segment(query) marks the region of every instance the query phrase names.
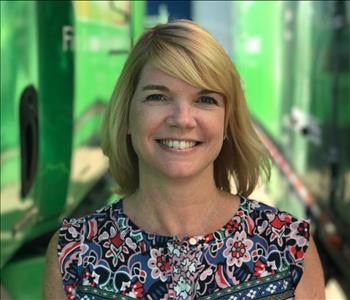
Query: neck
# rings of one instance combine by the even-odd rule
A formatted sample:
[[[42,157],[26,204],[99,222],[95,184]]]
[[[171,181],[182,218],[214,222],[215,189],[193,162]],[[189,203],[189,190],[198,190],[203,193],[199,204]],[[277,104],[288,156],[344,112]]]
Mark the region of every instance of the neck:
[[[215,230],[225,223],[233,213],[233,209],[228,211],[229,215],[223,216],[224,220],[218,218],[219,213],[226,210],[227,214],[227,199],[230,198],[231,206],[233,202],[231,196],[217,189],[213,177],[205,177],[212,179],[205,182],[202,180],[185,180],[173,182],[173,184],[158,181],[140,180],[140,186],[137,192],[128,198],[125,204],[128,209],[127,213],[139,227],[149,232],[164,235],[176,236],[181,238],[184,236],[203,235]]]

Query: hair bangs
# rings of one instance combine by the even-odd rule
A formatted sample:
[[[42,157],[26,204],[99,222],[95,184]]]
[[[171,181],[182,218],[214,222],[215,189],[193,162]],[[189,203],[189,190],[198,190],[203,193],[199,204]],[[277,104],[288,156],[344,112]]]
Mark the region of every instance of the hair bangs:
[[[195,87],[211,90],[224,95],[224,89],[217,83],[220,82],[216,73],[213,69],[209,69],[207,65],[199,58],[187,49],[179,46],[175,47],[164,42],[155,44],[156,51],[151,50],[150,55],[151,60],[155,67],[171,76],[178,78]]]

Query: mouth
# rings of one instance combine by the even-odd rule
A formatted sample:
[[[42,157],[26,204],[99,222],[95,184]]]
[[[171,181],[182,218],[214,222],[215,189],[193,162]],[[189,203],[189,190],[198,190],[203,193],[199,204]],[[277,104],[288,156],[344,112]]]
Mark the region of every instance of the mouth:
[[[163,146],[164,146],[171,149],[178,150],[184,150],[193,148],[202,143],[200,142],[189,140],[180,140],[162,139],[158,139],[157,142]]]

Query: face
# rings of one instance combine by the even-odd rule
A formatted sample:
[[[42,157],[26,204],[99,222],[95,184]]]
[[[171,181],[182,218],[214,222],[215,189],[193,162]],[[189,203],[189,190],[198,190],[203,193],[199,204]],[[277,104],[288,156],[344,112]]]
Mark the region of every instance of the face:
[[[131,136],[133,147],[139,160],[140,179],[147,177],[158,180],[165,177],[169,179],[188,179],[195,176],[213,176],[213,165],[222,147],[224,132],[225,104],[224,97],[217,93],[192,86],[155,68],[152,64],[148,62],[143,70],[131,102],[129,120],[129,132]]]

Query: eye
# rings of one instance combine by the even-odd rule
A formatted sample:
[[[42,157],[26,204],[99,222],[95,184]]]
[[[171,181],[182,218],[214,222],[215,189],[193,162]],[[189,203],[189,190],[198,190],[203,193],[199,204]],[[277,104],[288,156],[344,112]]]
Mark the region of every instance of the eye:
[[[145,99],[145,101],[166,101],[167,99],[164,95],[160,94],[154,94],[147,96]]]
[[[213,104],[214,105],[218,105],[218,101],[214,98],[210,96],[200,96],[197,102],[200,103],[206,104],[209,105]]]

